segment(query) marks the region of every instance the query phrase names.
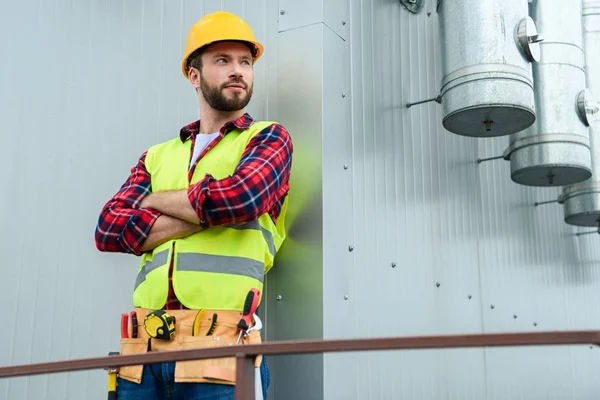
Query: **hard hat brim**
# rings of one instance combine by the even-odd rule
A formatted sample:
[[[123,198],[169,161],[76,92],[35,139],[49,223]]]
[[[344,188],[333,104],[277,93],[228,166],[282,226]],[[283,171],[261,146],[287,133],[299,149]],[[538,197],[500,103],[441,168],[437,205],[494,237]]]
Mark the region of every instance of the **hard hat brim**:
[[[253,64],[255,64],[258,60],[264,53],[264,46],[260,42],[246,39],[230,38],[226,39],[223,39],[208,43],[200,47],[195,49],[191,49],[184,57],[182,63],[182,71],[185,77],[189,79],[188,72],[188,61],[191,55],[198,50],[202,48],[206,48],[214,44],[222,42],[243,42],[252,45],[255,49],[253,56]]]

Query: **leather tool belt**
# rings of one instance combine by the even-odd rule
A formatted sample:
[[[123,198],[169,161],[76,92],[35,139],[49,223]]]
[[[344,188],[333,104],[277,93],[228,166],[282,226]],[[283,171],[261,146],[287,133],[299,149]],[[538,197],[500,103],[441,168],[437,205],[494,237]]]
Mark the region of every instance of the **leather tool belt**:
[[[201,317],[197,335],[192,334],[195,320],[200,310],[167,310],[168,314],[175,317],[176,334],[173,340],[154,339],[148,336],[144,327],[144,319],[152,310],[140,308],[135,308],[138,322],[138,338],[121,338],[121,355],[146,353],[148,351],[161,351],[184,350],[235,345],[238,339],[239,331],[237,325],[240,319],[240,312],[235,311],[211,310],[205,310]],[[177,361],[175,367],[175,382],[217,383],[235,385],[236,367],[236,359],[233,357],[184,361]],[[119,377],[140,384],[143,371],[143,364],[119,367]],[[252,344],[261,343],[260,331],[252,330],[247,337],[242,336],[239,344]],[[263,356],[257,356],[254,366],[259,367]],[[217,315],[216,324],[212,324],[214,314]]]

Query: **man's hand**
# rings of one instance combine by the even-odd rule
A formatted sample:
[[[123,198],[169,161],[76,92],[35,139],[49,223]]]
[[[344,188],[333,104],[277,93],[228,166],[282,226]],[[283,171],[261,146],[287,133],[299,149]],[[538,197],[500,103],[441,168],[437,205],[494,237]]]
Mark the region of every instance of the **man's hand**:
[[[182,190],[178,191],[174,191],[158,192],[152,193],[145,197],[140,204],[139,208],[146,208],[153,209],[161,213],[195,224],[199,224],[199,219],[191,205],[188,198],[187,190]]]

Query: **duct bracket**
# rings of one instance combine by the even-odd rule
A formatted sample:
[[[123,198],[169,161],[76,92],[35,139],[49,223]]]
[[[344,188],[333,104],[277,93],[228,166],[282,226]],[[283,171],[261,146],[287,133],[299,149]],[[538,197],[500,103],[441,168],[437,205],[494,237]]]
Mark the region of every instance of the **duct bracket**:
[[[400,0],[400,3],[411,13],[415,14],[419,13],[422,9],[424,4],[424,0]]]
[[[407,108],[409,108],[415,105],[417,105],[431,102],[435,101],[436,103],[441,104],[442,99],[440,94],[434,98],[427,99],[414,102],[408,102],[406,105]]]
[[[600,109],[600,105],[596,102],[592,101],[592,97],[591,93],[589,89],[585,89],[580,92],[577,98],[577,107],[578,115],[581,121],[587,126],[589,126],[592,119],[592,116],[598,113]]]
[[[578,232],[574,234],[577,236],[579,236],[593,234],[600,234],[600,228],[597,230],[592,231],[588,231]]]
[[[544,40],[542,36],[537,31],[536,25],[532,18],[528,16],[520,21],[517,27],[516,35],[522,51],[527,59],[532,62],[539,62],[540,58],[540,47],[539,42]]]

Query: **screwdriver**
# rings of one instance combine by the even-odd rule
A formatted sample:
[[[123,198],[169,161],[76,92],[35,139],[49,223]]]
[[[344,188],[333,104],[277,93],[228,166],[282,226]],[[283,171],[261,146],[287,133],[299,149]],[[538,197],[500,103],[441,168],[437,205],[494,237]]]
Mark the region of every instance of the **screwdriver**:
[[[240,320],[237,327],[241,330],[240,331],[236,344],[239,344],[243,333],[244,333],[249,329],[252,317],[256,310],[260,299],[260,292],[257,288],[252,288],[248,293],[245,301],[241,319]]]

